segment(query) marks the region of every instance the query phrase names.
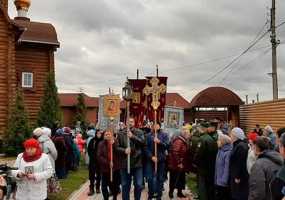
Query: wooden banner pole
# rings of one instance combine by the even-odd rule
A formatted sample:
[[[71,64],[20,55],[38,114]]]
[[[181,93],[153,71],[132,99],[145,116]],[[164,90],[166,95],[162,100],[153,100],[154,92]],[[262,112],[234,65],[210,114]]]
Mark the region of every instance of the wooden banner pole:
[[[155,108],[154,113],[155,117],[154,122],[155,139],[159,138],[158,137],[157,130],[157,111]],[[154,145],[155,149],[155,156],[157,160],[157,162],[155,162],[155,174],[157,174],[158,164],[158,160],[157,155],[158,157],[157,152],[157,144],[156,141]]]

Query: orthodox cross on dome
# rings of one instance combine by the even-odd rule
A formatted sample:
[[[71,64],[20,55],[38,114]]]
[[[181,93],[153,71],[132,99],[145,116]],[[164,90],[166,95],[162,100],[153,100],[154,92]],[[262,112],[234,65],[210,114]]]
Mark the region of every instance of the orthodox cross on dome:
[[[148,85],[144,88],[143,93],[147,96],[152,95],[152,102],[151,104],[154,110],[157,110],[159,108],[160,104],[159,99],[160,101],[160,95],[166,93],[166,86],[163,84],[159,85],[159,79],[157,77],[153,77],[150,81],[151,86],[148,86]]]

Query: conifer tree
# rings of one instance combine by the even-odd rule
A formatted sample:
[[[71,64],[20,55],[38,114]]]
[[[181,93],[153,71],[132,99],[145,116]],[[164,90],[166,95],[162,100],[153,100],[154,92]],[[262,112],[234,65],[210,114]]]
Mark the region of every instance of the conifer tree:
[[[23,151],[23,147],[22,145],[25,139],[31,137],[31,131],[29,127],[28,116],[26,112],[22,94],[22,90],[18,89],[16,95],[16,99],[14,104],[9,115],[9,119],[7,133],[7,139],[8,137],[7,143],[8,145],[6,149],[6,154],[12,156],[14,156],[18,154]]]
[[[54,75],[51,71],[47,77],[47,79],[45,85],[44,94],[42,98],[40,110],[38,116],[37,125],[41,127],[44,126],[52,129],[60,123],[61,123],[62,119],[62,113],[60,108],[60,104],[57,91]]]
[[[85,133],[87,123],[86,120],[86,115],[87,109],[85,103],[84,94],[81,92],[80,92],[77,98],[76,112],[75,119],[75,123],[76,125],[79,121],[80,123],[80,127],[82,132]]]

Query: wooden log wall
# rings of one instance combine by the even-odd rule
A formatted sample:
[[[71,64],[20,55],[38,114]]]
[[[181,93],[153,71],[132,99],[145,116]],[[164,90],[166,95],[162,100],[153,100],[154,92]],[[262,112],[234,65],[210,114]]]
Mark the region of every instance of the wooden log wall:
[[[16,48],[16,67],[17,71],[18,83],[21,84],[21,80],[22,72],[33,72],[33,89],[25,89],[23,90],[25,106],[28,113],[30,124],[34,125],[37,119],[38,114],[40,107],[41,100],[44,94],[44,85],[46,81],[47,76],[50,70],[54,70],[54,66],[53,62],[50,62],[50,56],[53,56],[53,52],[51,53],[50,49],[37,47],[38,46],[21,46]]]
[[[244,105],[240,107],[240,123],[242,128],[244,128],[247,132],[254,128],[256,124],[260,124],[263,129],[266,125],[271,125],[275,132],[278,128],[285,127],[285,99],[281,99],[275,102],[271,101],[254,104]]]
[[[8,105],[8,87],[7,82],[8,82],[7,78],[8,60],[8,56],[7,58],[8,52],[8,28],[6,20],[1,10],[0,11],[0,134],[3,134],[7,126]]]

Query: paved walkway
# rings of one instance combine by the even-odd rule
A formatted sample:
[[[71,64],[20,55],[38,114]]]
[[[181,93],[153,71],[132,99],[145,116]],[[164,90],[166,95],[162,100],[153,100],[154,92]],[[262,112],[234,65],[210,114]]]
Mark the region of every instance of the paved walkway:
[[[86,182],[79,190],[74,192],[69,199],[70,200],[102,200],[102,194],[95,194],[94,196],[88,197],[87,192],[88,194],[89,186],[89,182]],[[187,190],[183,192],[188,195],[186,196],[190,196],[188,197],[183,199],[181,198],[173,198],[176,200],[192,200],[190,191]],[[168,183],[166,183],[165,186],[165,188],[167,188],[162,199],[165,200],[170,200],[168,196]],[[147,187],[142,193],[141,200],[147,200]],[[131,195],[131,200],[135,199],[134,198],[133,195],[133,191],[131,191],[132,197]],[[121,194],[118,198],[118,200],[121,200]],[[111,197],[110,199],[112,199]]]

